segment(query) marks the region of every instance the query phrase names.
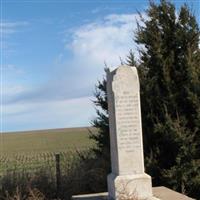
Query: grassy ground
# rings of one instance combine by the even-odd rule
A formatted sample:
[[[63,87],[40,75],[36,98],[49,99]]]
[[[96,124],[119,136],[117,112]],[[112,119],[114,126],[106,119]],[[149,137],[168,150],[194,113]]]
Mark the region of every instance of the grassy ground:
[[[87,149],[93,146],[94,144],[89,138],[89,132],[88,128],[66,128],[62,129],[43,130],[35,131],[20,132],[8,133],[4,133],[1,135],[0,160],[0,171],[7,169],[16,168],[21,168],[26,166],[29,168],[35,168],[39,165],[44,165],[44,163],[54,163],[55,153],[60,153],[66,155],[63,157],[67,157],[66,154],[72,157],[73,151],[78,150]],[[97,131],[93,128],[89,128],[93,132]]]
[[[62,129],[56,129],[44,130],[34,131],[20,132],[8,133],[4,133],[1,138],[1,145],[2,145],[0,154],[9,155],[21,153],[30,153],[53,152],[57,152],[69,149],[80,148],[87,148],[94,144],[88,139],[89,133],[88,128],[64,128]],[[91,128],[89,128],[90,130],[95,131],[95,129]]]

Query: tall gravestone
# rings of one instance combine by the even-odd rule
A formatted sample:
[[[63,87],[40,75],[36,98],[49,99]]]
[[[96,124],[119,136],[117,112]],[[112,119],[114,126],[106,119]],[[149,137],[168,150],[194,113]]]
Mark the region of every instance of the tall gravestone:
[[[107,74],[107,86],[108,102],[109,118],[110,134],[111,154],[112,172],[108,176],[108,191],[110,199],[119,199],[120,195],[126,193],[126,195],[134,196],[140,199],[157,199],[152,197],[152,188],[151,177],[144,172],[143,143],[142,135],[141,114],[140,102],[139,81],[136,67],[121,66],[112,72],[108,71]]]

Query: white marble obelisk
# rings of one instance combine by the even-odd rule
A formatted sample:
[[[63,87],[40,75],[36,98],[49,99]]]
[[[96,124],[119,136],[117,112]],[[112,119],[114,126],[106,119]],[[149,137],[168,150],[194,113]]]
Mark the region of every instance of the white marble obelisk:
[[[108,190],[110,199],[118,199],[121,194],[125,192],[129,195],[133,195],[140,199],[154,199],[152,196],[152,184],[151,177],[144,172],[143,144],[141,119],[140,96],[139,78],[138,77],[137,70],[135,67],[125,66],[119,66],[116,70],[107,72],[107,88],[108,100],[109,120],[110,132],[111,154],[112,172],[108,176]]]

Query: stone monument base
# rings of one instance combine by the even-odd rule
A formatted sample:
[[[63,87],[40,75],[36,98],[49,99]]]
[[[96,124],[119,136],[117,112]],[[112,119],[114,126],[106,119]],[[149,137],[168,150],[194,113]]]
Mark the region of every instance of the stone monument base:
[[[153,197],[154,195],[157,199],[164,200],[193,200],[195,199],[186,196],[180,193],[174,191],[168,188],[162,186],[160,187],[153,187]],[[81,195],[76,195],[72,196],[72,200],[108,200],[108,193],[106,192],[102,193],[89,194]]]
[[[107,179],[108,185],[109,199],[133,199],[144,200],[142,199],[149,200],[154,199],[156,200],[156,198],[153,198],[152,191],[152,185],[151,176],[145,173],[141,174],[129,175],[122,175],[116,176],[116,175],[112,173],[110,174],[109,174]]]

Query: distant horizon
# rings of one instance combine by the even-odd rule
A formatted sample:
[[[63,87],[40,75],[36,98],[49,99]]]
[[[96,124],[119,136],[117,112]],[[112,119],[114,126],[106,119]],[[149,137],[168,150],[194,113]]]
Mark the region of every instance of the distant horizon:
[[[92,126],[78,126],[76,127],[64,127],[58,128],[60,127],[56,128],[52,128],[40,129],[26,130],[11,131],[6,132],[2,132],[2,134],[6,134],[19,133],[23,133],[34,132],[38,132],[42,131],[40,132],[52,131],[56,130],[71,129],[82,129],[86,128],[84,129],[91,128],[96,128]]]
[[[78,0],[74,1],[23,1],[1,0],[1,20],[0,24],[1,32],[1,58],[1,118],[1,132],[16,132],[30,130],[55,129],[58,127],[79,127],[89,126],[91,121],[96,117],[95,109],[93,104],[95,87],[98,80],[103,80],[105,63],[109,68],[114,68],[120,65],[121,61],[126,59],[131,49],[134,53],[137,60],[139,58],[137,46],[133,39],[134,38],[133,31],[137,28],[138,11],[145,15],[144,11],[149,6],[149,0],[133,1],[119,1],[109,0],[105,2],[100,0],[92,1],[82,1]],[[183,3],[188,3],[195,15],[198,22],[200,24],[199,9],[199,3],[195,0],[172,0],[178,10]]]

